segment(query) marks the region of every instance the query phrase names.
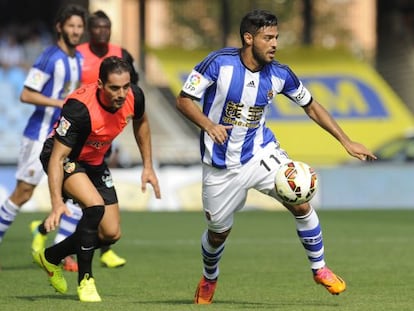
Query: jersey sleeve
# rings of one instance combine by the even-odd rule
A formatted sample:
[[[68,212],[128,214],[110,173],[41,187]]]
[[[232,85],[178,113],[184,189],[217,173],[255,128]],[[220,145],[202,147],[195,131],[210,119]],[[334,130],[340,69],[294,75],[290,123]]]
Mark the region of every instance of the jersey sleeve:
[[[190,74],[187,78],[183,86],[180,95],[189,97],[198,101],[201,99],[208,87],[215,83],[217,81],[218,73],[218,67],[216,63],[216,53],[211,53],[202,61],[197,65],[194,68]]]
[[[186,96],[199,101],[202,97],[207,88],[215,81],[210,80],[205,76],[199,72],[195,69],[193,69],[184,84],[180,94],[183,96]]]
[[[78,143],[85,141],[91,131],[91,122],[89,112],[87,108],[84,104],[79,101],[75,99],[68,99],[63,106],[60,118],[55,133],[55,138],[62,143],[67,146],[73,148],[77,145],[84,145]]]
[[[54,69],[54,62],[48,61],[49,54],[48,55],[47,50],[38,57],[33,65],[28,72],[28,73],[24,82],[24,86],[36,91],[41,92],[46,84],[53,75]]]
[[[297,104],[303,107],[307,105],[311,102],[312,98],[311,94],[290,68],[286,66],[286,72],[285,83],[283,89],[281,93],[289,98]]]
[[[145,96],[141,88],[140,87],[136,85],[132,85],[131,87],[134,95],[134,119],[137,120],[141,119],[144,114],[145,110]]]

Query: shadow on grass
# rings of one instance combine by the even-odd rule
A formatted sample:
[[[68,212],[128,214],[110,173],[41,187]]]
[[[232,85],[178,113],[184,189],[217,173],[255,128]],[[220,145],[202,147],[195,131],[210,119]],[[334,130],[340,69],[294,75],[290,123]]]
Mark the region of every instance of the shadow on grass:
[[[311,306],[315,307],[332,308],[336,308],[341,305],[337,303],[324,303],[319,301],[311,300],[304,300],[300,302],[273,302],[260,302],[233,300],[216,300],[210,305],[220,308],[220,306],[225,307],[225,306],[232,307],[236,310],[246,309],[251,310],[256,309],[271,309],[269,310],[283,309],[287,307],[307,307]],[[160,305],[164,304],[169,305],[185,305],[187,306],[192,305],[196,306],[192,300],[161,300],[157,301],[137,301],[138,304],[149,305]]]
[[[35,266],[35,264],[30,262],[30,263],[23,265],[8,266],[3,264],[1,268],[1,271],[7,272],[8,271],[28,270],[35,270],[37,266]]]
[[[68,294],[62,295],[56,293],[54,294],[43,295],[27,296],[15,296],[15,298],[24,301],[33,301],[33,302],[47,299],[56,300],[60,300],[58,301],[65,300],[78,301],[79,299],[77,295],[66,295]]]

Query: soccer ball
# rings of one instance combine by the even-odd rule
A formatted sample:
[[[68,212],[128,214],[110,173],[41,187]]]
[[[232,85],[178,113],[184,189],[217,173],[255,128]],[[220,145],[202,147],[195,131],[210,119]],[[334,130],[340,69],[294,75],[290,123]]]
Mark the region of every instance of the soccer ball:
[[[286,203],[293,205],[301,204],[309,201],[312,199],[316,192],[318,184],[318,180],[317,175],[313,168],[305,163],[298,161],[291,161],[281,165],[276,173],[275,180],[275,188],[280,198]]]

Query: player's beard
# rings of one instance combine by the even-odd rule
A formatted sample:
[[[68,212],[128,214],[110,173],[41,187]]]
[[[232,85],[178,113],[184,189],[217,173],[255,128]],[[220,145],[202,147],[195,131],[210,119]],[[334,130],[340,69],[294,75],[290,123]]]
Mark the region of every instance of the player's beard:
[[[68,47],[70,48],[74,48],[79,44],[80,38],[81,37],[72,36],[72,40],[67,32],[63,31],[62,31],[61,35],[63,40]]]
[[[262,66],[263,66],[273,61],[273,59],[269,59],[269,60],[266,59],[266,55],[262,52],[257,49],[255,45],[253,45],[252,48],[252,53],[253,57],[257,62],[259,64]]]

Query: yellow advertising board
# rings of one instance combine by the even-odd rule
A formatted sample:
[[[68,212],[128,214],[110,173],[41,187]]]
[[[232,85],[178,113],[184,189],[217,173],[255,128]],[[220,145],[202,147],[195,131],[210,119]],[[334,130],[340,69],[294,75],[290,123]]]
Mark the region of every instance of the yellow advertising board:
[[[403,133],[409,128],[413,126],[413,116],[406,106],[376,71],[366,64],[348,61],[340,63],[322,64],[314,63],[307,65],[302,64],[294,70],[313,95],[334,117],[341,126],[352,139],[363,143],[372,150],[384,142]],[[308,118],[301,108],[295,105],[280,94],[276,99],[270,113],[267,124],[273,131],[281,142],[283,148],[287,150],[291,157],[315,164],[335,164],[347,161],[349,157],[340,144]]]

